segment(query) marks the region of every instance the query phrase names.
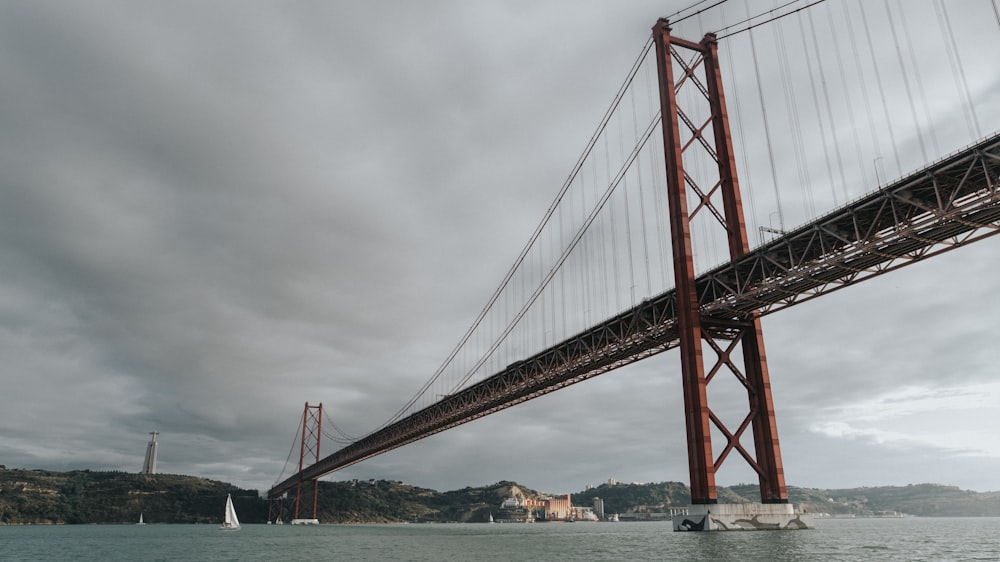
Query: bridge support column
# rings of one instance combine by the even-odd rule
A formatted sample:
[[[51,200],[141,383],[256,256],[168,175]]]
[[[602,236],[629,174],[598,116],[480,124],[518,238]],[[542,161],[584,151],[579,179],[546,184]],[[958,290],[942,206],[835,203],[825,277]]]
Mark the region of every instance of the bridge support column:
[[[307,458],[310,465],[319,462],[322,418],[322,404],[311,406],[306,402],[304,407],[299,464],[299,480],[296,486],[296,491],[293,524],[318,524],[317,511],[319,479],[303,479],[302,474]]]
[[[276,524],[283,524],[285,518],[284,511],[284,495],[275,497],[269,499],[269,511],[267,521],[268,525],[272,523]]]
[[[795,530],[813,528],[813,519],[811,514],[796,513],[791,504],[745,503],[747,504],[700,504],[691,506],[687,515],[673,516],[674,531],[726,531],[755,530]]]
[[[737,518],[757,521],[766,514],[767,524],[756,528],[800,528],[782,517],[793,512],[787,497],[760,323],[756,313],[746,317],[719,317],[703,315],[699,309],[690,222],[699,214],[704,224],[725,230],[731,259],[740,257],[749,251],[715,38],[709,33],[699,44],[670,36],[669,23],[661,18],[652,29],[657,58],[674,270],[692,503],[690,514],[703,516],[701,524],[690,516],[675,518],[675,530],[703,530],[732,528]],[[758,473],[762,503],[739,508],[717,504],[715,473],[734,450]],[[736,429],[729,429],[709,406],[707,386],[721,372],[730,372],[746,390],[750,410]],[[679,108],[677,92],[683,87],[695,88],[705,100],[701,108]],[[716,163],[718,175],[685,171],[685,156]],[[752,456],[739,441],[751,425],[755,448]],[[713,455],[712,428],[727,441],[717,457]],[[714,352],[715,360],[708,364],[703,353],[706,344]],[[720,512],[735,514],[729,519],[716,519]],[[695,122],[696,116],[707,114],[705,122]],[[681,79],[675,81],[675,65]],[[778,516],[778,527],[771,525]],[[772,508],[763,504],[782,504]]]

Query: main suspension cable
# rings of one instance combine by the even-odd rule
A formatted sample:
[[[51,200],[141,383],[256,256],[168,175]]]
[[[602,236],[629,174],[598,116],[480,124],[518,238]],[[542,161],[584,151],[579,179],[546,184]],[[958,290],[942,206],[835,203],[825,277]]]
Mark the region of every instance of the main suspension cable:
[[[729,0],[720,0],[714,4],[698,11],[690,14],[682,18],[678,19],[674,21],[670,21],[671,24],[678,24],[688,19],[699,15],[706,11],[710,10],[724,3]],[[697,4],[703,3],[702,1]],[[795,1],[800,1],[798,0],[792,0]]]
[[[777,20],[787,16],[807,9],[826,1],[827,0],[815,0],[815,1],[807,5],[763,21],[724,35],[718,36],[717,39],[720,40],[745,32],[749,31],[755,28]],[[749,19],[755,19],[764,13],[762,13]],[[787,4],[793,3],[799,0],[793,0],[794,1]]]
[[[407,403],[402,406],[392,417],[381,425],[379,430],[401,419],[412,406],[420,399],[447,368],[476,331],[515,275],[523,262],[579,173],[611,119],[653,45],[652,38],[648,38],[628,74],[597,128],[559,192],[512,266],[473,323],[434,374]],[[471,376],[470,372],[463,380],[467,380]]]
[[[291,461],[296,444],[300,442],[301,431],[302,425],[297,420],[296,425],[296,431],[288,455],[281,471],[271,487],[274,487],[283,480],[288,466]]]

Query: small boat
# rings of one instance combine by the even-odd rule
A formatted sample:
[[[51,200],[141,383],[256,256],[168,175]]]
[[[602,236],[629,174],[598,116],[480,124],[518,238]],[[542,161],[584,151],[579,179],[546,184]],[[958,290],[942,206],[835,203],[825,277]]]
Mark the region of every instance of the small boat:
[[[137,525],[144,525],[146,524],[143,519],[143,513],[140,513],[140,517],[138,521]]]
[[[490,511],[488,522],[490,523],[494,523],[494,519],[491,512]]]
[[[223,523],[220,528],[224,530],[237,530],[241,527],[231,499],[231,494],[227,494],[227,498]]]

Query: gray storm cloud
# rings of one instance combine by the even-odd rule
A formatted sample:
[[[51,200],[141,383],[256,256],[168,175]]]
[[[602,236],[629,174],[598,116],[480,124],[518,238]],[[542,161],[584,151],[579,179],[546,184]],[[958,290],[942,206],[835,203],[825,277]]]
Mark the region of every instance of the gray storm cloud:
[[[90,2],[52,2],[7,2],[0,10],[0,376],[0,465],[31,468],[140,470],[148,431],[160,431],[160,472],[195,474],[264,490],[280,473],[305,402],[322,403],[339,426],[358,436],[382,424],[433,373],[494,289],[547,207],[664,6],[649,1],[622,6],[557,3],[396,3]],[[879,443],[864,420],[840,419],[851,405],[909,389],[987,395],[977,414],[1000,415],[1000,396],[990,351],[1000,304],[992,288],[998,239],[991,239],[764,319],[788,483],[815,487],[936,481],[978,489],[999,489],[1000,444],[958,409],[952,423],[969,426],[982,445],[953,449],[926,437],[935,427],[921,427],[906,440]],[[334,477],[391,478],[444,490],[508,479],[553,492],[571,492],[612,477],[628,481],[687,480],[678,360],[670,352],[357,465]],[[998,104],[985,104],[984,128],[996,130]],[[973,85],[987,81],[996,68],[968,69]],[[905,423],[890,421],[894,434],[906,434]]]

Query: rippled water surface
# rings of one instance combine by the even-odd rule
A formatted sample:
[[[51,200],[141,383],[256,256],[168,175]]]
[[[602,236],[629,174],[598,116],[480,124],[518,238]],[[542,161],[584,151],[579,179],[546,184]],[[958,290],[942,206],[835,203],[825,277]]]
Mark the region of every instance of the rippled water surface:
[[[681,560],[685,561],[862,560],[1000,560],[1000,518],[909,518],[893,519],[818,520],[815,530],[712,533],[673,533],[668,523],[603,523],[371,525],[274,526],[246,525],[238,532],[222,531],[212,525],[104,525],[0,527],[0,560],[204,561],[243,560],[563,560]]]

